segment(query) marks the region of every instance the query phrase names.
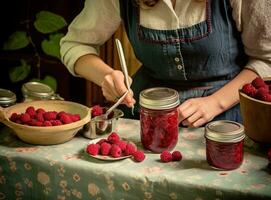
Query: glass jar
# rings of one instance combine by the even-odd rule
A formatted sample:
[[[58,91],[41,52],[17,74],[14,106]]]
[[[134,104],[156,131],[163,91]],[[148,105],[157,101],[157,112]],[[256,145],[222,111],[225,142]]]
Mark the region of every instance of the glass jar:
[[[144,148],[151,151],[156,153],[160,153],[165,150],[171,150],[177,145],[179,129],[178,124],[178,117],[179,117],[177,108],[180,103],[179,99],[179,95],[177,91],[170,88],[160,87],[151,88],[141,91],[139,100],[140,108],[140,115],[141,137],[141,141]]]
[[[64,99],[57,94],[55,94],[52,88],[45,84],[37,82],[28,82],[22,85],[22,91],[24,98],[24,102],[26,102],[36,100],[62,100]]]
[[[12,92],[12,91],[5,89],[0,88],[0,106],[5,107],[7,107],[15,104],[17,99],[15,93]]]
[[[207,162],[214,168],[224,170],[232,170],[238,168],[242,164],[243,158],[243,148],[245,135],[244,133],[244,129],[243,125],[239,124],[239,123],[227,120],[222,120],[220,121],[216,121],[208,123],[205,127],[206,148],[206,152]]]

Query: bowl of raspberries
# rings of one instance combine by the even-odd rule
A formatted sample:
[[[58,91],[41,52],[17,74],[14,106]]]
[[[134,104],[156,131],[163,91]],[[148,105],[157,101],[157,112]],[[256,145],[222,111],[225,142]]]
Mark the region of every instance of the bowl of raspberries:
[[[242,86],[239,91],[241,113],[245,130],[245,134],[253,140],[257,142],[264,143],[271,143],[271,78],[266,78],[257,77],[253,81]]]
[[[93,105],[95,106],[91,107],[91,121],[83,127],[83,135],[88,138],[93,139],[94,139],[102,135],[104,135],[113,132],[116,128],[117,122],[119,118],[123,117],[124,113],[119,109],[115,109],[108,115],[107,119],[95,118],[105,113],[106,112],[108,108],[107,107],[103,107],[99,105]]]
[[[3,108],[1,106],[0,115],[0,121],[12,129],[17,136],[23,141],[30,144],[47,145],[58,144],[63,143],[72,139],[75,135],[84,125],[90,121],[90,109],[86,106],[76,103],[68,101],[54,100],[42,100],[40,101],[35,101],[20,103],[14,105],[9,107]]]

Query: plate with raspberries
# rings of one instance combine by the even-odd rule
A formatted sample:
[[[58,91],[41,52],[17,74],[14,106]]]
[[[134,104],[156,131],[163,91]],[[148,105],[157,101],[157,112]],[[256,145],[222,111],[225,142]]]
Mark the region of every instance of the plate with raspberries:
[[[90,156],[97,159],[109,161],[113,161],[120,160],[128,158],[133,158],[135,161],[140,162],[144,160],[145,156],[142,152],[137,150],[137,147],[133,142],[121,139],[117,133],[115,132],[111,132],[107,138],[97,138],[93,140],[91,140],[85,149],[85,152]]]

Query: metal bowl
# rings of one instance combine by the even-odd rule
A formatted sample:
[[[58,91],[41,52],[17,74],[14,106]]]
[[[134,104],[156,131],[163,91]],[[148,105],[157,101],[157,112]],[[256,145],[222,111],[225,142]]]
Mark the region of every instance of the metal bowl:
[[[91,119],[88,123],[84,125],[83,129],[81,130],[83,135],[88,138],[93,139],[94,139],[100,136],[105,135],[114,131],[115,131],[117,122],[119,118],[123,117],[124,113],[119,109],[114,109],[113,111],[113,115],[110,119],[102,120],[97,120],[94,118]],[[109,108],[104,108],[107,109]]]

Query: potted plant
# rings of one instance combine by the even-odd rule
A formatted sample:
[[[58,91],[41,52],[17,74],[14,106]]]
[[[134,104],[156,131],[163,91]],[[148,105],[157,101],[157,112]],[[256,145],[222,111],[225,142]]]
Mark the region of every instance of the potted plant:
[[[10,81],[15,84],[17,83],[21,83],[25,81],[36,81],[44,83],[50,86],[55,92],[57,88],[57,83],[56,78],[50,75],[46,75],[43,77],[41,77],[41,59],[43,58],[48,60],[52,62],[56,62],[60,60],[60,51],[59,41],[64,35],[61,31],[67,24],[66,20],[61,16],[49,11],[43,10],[36,13],[34,21],[29,19],[23,19],[20,23],[24,25],[24,30],[17,30],[10,35],[3,45],[3,50],[12,52],[26,49],[31,52],[29,53],[30,57],[23,57],[18,56],[17,59],[19,64],[10,68],[8,74]],[[39,35],[39,40],[34,40],[34,35]],[[46,58],[42,55],[46,55]]]

